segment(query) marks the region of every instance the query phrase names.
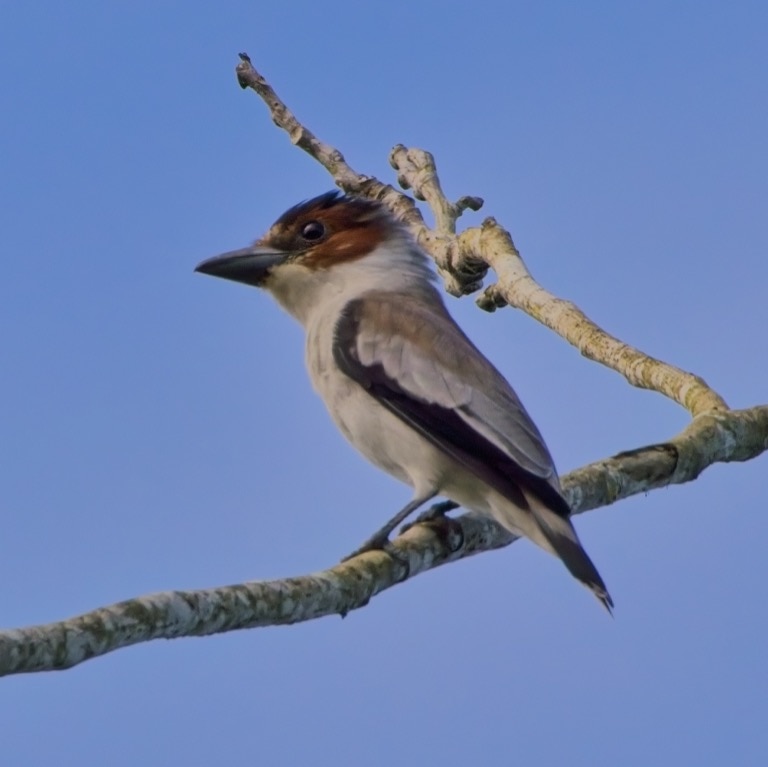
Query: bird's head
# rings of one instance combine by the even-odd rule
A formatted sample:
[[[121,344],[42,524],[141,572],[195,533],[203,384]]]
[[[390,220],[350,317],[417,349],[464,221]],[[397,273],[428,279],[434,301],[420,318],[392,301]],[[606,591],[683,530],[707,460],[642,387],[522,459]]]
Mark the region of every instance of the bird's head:
[[[403,238],[402,228],[382,204],[374,201],[346,196],[334,191],[322,195],[294,206],[281,215],[264,236],[248,247],[226,253],[204,261],[195,268],[198,272],[228,279],[259,287],[269,287],[270,277],[286,266],[300,266],[310,271],[329,270],[336,266],[364,258],[388,241]]]
[[[196,267],[196,271],[269,290],[286,309],[305,324],[310,312],[330,300],[358,295],[370,290],[408,291],[430,289],[433,278],[427,259],[404,228],[381,202],[343,195],[333,191],[296,205],[280,216],[263,237],[250,246],[205,260]]]

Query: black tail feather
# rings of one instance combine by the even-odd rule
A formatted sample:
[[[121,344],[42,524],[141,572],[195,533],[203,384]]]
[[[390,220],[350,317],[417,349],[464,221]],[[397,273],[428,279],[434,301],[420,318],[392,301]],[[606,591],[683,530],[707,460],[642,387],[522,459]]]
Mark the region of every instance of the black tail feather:
[[[546,509],[536,508],[531,503],[531,511],[545,537],[572,575],[590,589],[608,612],[612,615],[613,601],[598,571],[582,546],[576,533],[569,519],[560,516]]]

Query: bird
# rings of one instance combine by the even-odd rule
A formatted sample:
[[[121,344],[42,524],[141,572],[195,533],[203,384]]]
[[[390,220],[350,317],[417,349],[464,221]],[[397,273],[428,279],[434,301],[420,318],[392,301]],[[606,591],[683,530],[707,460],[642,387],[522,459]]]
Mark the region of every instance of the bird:
[[[340,431],[367,460],[412,488],[413,498],[360,549],[385,548],[395,527],[417,509],[439,495],[457,505],[490,517],[509,532],[526,538],[560,559],[574,577],[592,591],[610,614],[614,603],[599,573],[584,549],[570,520],[571,509],[563,495],[553,460],[541,434],[510,384],[464,333],[445,307],[428,257],[403,225],[381,201],[332,191],[292,206],[253,245],[203,260],[194,271],[265,289],[305,328],[305,362],[313,385]]]

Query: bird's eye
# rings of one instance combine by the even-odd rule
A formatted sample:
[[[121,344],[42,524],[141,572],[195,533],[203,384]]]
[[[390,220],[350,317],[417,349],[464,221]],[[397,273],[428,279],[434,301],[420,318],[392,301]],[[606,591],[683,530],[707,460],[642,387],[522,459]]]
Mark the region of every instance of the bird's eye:
[[[316,241],[323,237],[325,233],[325,228],[319,221],[311,221],[303,226],[301,233],[302,238],[308,241]]]

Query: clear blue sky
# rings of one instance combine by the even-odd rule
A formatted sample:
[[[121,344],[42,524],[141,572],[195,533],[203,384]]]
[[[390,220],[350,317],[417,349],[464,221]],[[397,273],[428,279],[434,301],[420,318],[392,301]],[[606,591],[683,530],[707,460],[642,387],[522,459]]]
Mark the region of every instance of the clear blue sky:
[[[236,53],[244,49],[308,126],[341,149],[355,169],[393,181],[387,153],[398,141],[433,151],[449,195],[477,194],[513,234],[535,276],[627,342],[703,376],[736,408],[768,401],[768,45],[768,10],[763,2],[431,2],[4,3],[0,4],[0,229],[2,233],[0,423],[0,623],[8,627],[47,622],[142,593],[302,574],[328,566],[360,542],[409,497],[409,490],[366,464],[337,434],[304,376],[301,330],[263,294],[192,273],[201,259],[251,241],[287,206],[332,187],[327,175],[272,125],[261,101],[235,83]],[[291,627],[142,645],[61,673],[0,679],[0,760],[5,765],[393,765],[764,765],[768,754],[767,457],[745,465],[715,466],[694,483],[656,492],[577,518],[577,527],[617,601],[615,621],[551,558],[525,543],[427,574],[388,592],[352,615]],[[687,423],[684,411],[655,394],[631,388],[517,311],[482,314],[469,297],[449,304],[463,326],[512,381],[546,436],[561,471],[673,435]]]

